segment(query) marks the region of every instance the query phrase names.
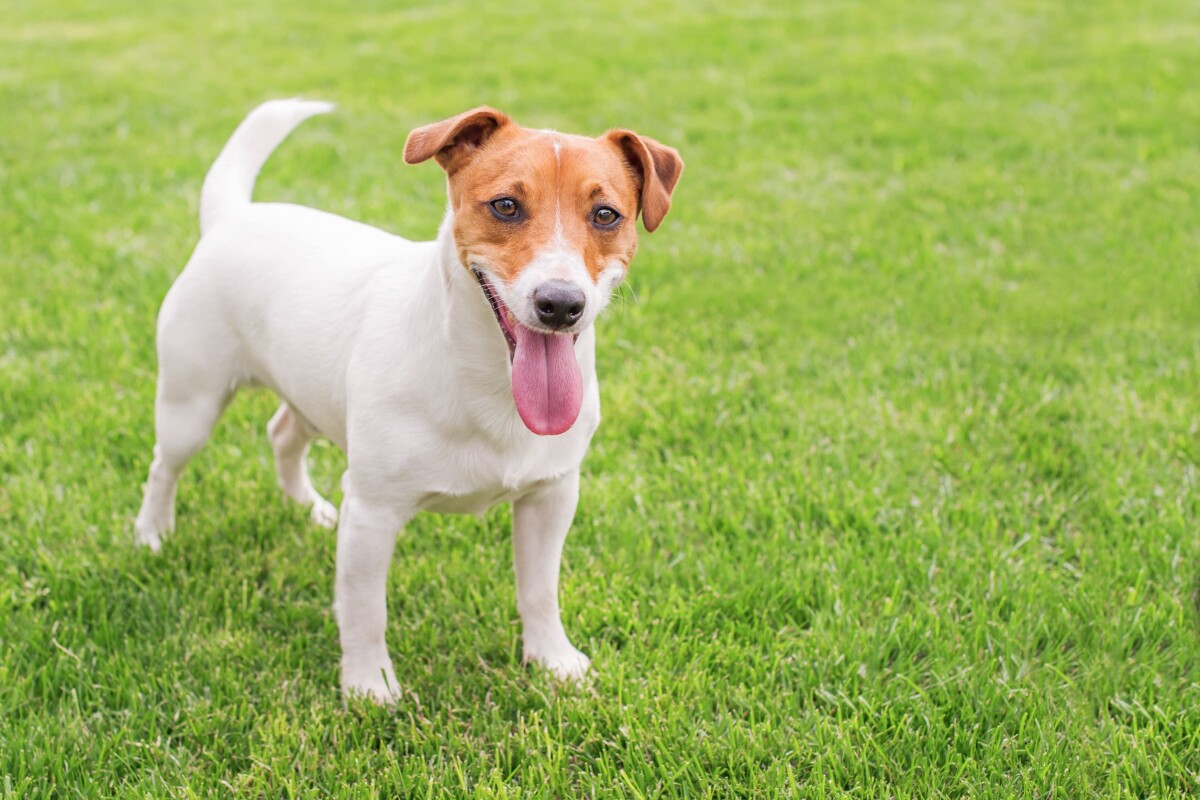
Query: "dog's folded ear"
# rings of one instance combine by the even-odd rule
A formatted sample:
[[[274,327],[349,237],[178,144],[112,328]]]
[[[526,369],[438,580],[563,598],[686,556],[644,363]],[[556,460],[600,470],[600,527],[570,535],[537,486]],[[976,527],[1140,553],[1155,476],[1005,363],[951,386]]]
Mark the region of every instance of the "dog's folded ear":
[[[648,137],[640,136],[632,131],[619,129],[607,132],[605,138],[616,145],[638,178],[640,193],[640,205],[643,223],[647,232],[654,232],[670,208],[672,194],[683,170],[684,164],[677,151]]]
[[[463,113],[451,118],[415,129],[410,134],[404,147],[404,161],[409,164],[416,164],[434,158],[448,174],[457,170],[499,129],[512,123],[508,116],[494,109],[484,106]]]

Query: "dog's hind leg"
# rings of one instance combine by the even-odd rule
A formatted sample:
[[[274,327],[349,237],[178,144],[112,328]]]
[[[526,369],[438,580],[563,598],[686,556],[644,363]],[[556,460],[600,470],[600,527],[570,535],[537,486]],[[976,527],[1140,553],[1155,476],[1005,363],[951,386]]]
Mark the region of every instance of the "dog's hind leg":
[[[155,437],[154,456],[145,487],[142,505],[135,521],[136,542],[157,551],[160,547],[162,535],[174,529],[174,506],[177,481],[185,465],[205,443],[240,382],[235,377],[234,343],[224,332],[211,324],[210,310],[189,296],[187,283],[182,278],[170,291],[159,314],[157,344],[159,368],[155,401]]]
[[[164,389],[164,377],[160,375],[155,411],[156,442],[142,505],[135,522],[136,542],[155,550],[161,548],[161,536],[174,528],[174,506],[177,481],[184,466],[206,441],[232,394],[232,390],[204,393],[182,398],[173,397]]]
[[[311,506],[311,517],[318,525],[332,529],[337,523],[337,510],[331,503],[320,495],[312,485],[307,466],[306,457],[310,442],[317,435],[317,431],[285,401],[268,423],[267,430],[274,451],[279,485],[286,495],[298,503]]]

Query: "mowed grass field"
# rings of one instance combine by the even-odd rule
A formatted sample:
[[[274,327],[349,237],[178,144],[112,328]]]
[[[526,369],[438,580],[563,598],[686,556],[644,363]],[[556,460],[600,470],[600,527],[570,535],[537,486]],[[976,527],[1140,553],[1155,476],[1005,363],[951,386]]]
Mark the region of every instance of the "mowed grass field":
[[[1141,798],[1200,793],[1200,9],[1195,2],[681,2],[563,8],[553,3],[226,2],[158,3],[9,0],[0,38],[0,797],[120,797]],[[256,197],[312,204],[414,238],[432,238],[445,200],[441,171],[401,163],[409,129],[487,102],[527,125],[590,133],[628,126],[679,148],[688,164],[670,216],[642,245],[621,300],[598,324],[604,421],[589,456],[561,586],[566,626],[597,667],[590,685],[568,688],[521,666],[506,507],[483,518],[422,516],[400,537],[389,583],[389,640],[406,699],[391,711],[342,703],[332,596],[334,537],[281,498],[264,429],[275,400],[265,393],[241,395],[180,484],[177,532],[158,557],[133,547],[131,528],[151,452],[155,309],[196,242],[200,180],[234,126],[260,100],[297,94],[337,101],[338,114],[309,121],[267,163]],[[313,448],[314,481],[337,501],[344,455],[328,444]]]

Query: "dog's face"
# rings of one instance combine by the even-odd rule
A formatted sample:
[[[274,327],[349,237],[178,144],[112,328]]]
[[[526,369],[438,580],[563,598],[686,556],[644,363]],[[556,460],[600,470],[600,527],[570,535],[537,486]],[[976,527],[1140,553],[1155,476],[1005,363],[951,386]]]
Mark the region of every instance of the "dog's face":
[[[596,319],[626,275],[637,245],[636,219],[640,211],[646,229],[653,232],[665,215],[684,164],[675,150],[627,130],[615,130],[597,139],[522,128],[496,110],[481,108],[413,131],[405,146],[405,161],[414,164],[434,157],[447,173],[459,262],[473,272],[492,307],[509,348],[515,402],[525,424],[537,434],[561,434],[574,423],[583,396],[572,346],[574,339]]]

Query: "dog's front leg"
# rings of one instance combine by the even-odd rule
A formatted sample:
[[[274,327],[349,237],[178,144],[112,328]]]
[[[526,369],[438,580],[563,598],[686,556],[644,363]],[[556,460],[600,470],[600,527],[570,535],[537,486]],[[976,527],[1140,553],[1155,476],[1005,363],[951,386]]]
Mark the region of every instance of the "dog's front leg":
[[[540,664],[562,679],[580,679],[586,672],[591,661],[571,644],[562,625],[558,600],[558,583],[562,549],[577,506],[579,477],[577,469],[567,475],[521,498],[514,503],[513,520],[514,561],[517,586],[517,603],[523,626],[524,662]]]
[[[363,695],[381,704],[393,703],[399,697],[400,690],[385,641],[387,611],[386,588],[388,570],[399,530],[413,516],[391,504],[373,503],[348,492],[343,501],[338,524],[335,602],[342,652],[342,688],[345,695]]]

